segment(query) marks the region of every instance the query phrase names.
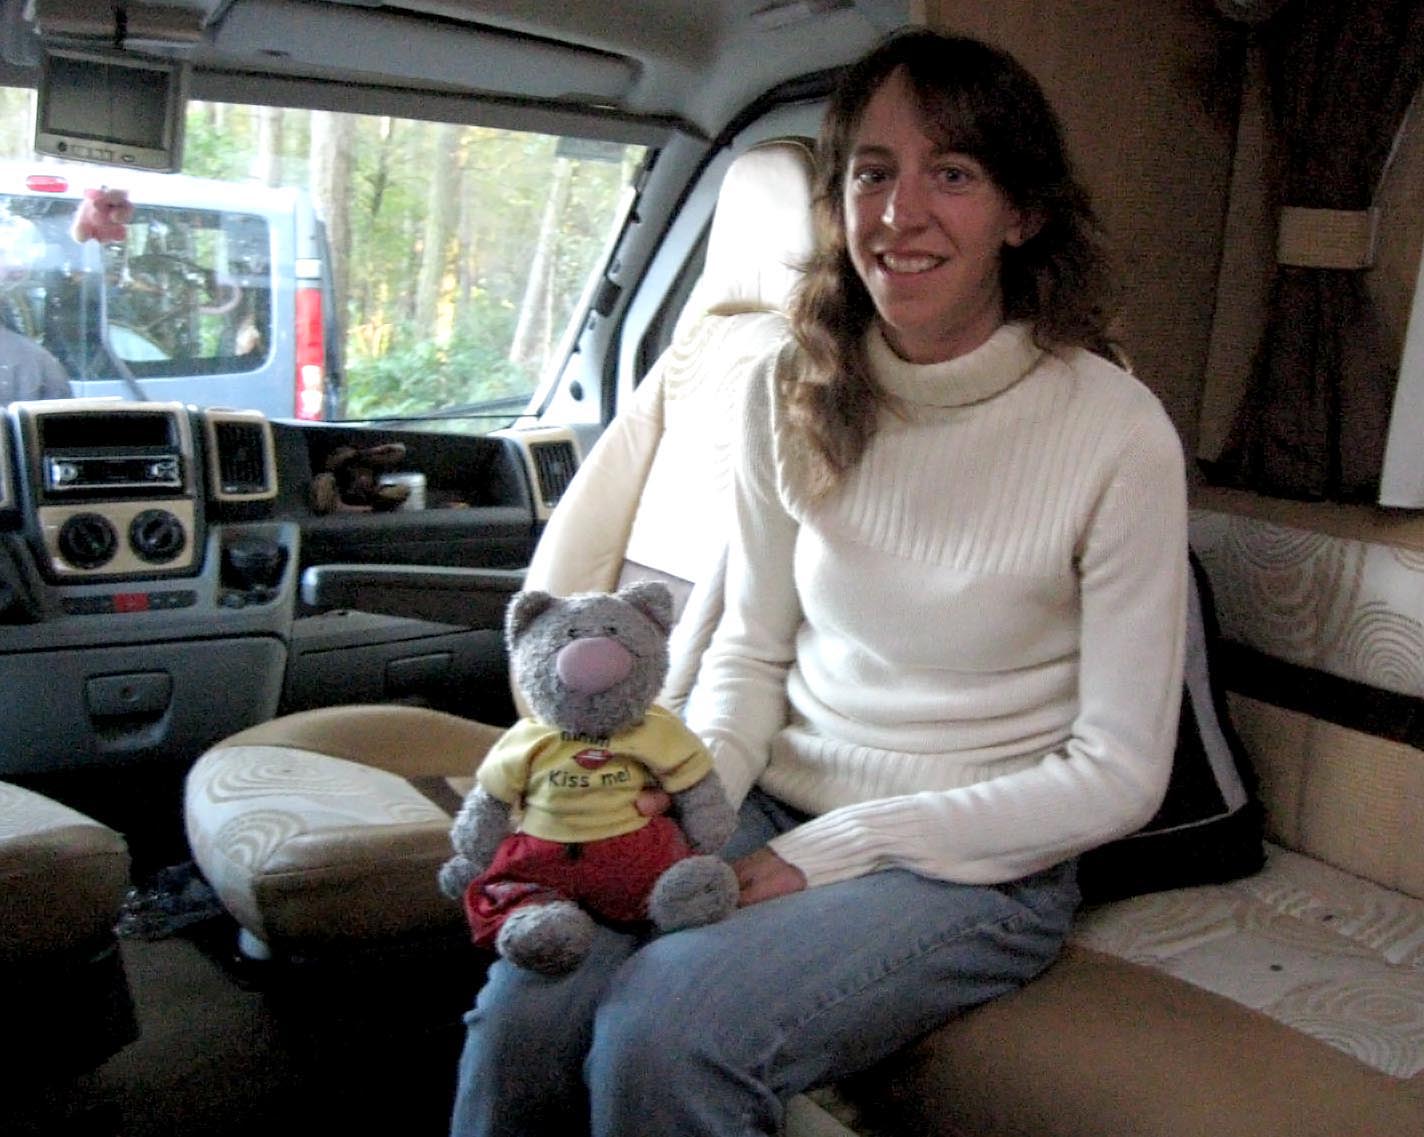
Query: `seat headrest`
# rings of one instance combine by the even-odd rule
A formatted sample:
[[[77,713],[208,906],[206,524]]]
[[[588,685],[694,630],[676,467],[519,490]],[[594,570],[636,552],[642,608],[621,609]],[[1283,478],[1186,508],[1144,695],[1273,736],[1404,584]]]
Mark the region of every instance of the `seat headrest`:
[[[724,177],[710,230],[702,274],[683,310],[680,322],[699,317],[706,312],[785,308],[803,265],[815,248],[811,206],[813,177],[812,145],[808,140],[793,138],[763,142],[734,159]]]

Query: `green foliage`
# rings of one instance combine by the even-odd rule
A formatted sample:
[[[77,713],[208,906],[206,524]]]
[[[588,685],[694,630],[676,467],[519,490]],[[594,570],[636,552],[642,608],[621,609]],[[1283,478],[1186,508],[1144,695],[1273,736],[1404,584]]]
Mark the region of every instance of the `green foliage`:
[[[202,104],[190,104],[185,129],[183,164],[185,173],[208,178],[231,180],[241,177],[247,171],[235,145],[236,138],[225,130],[208,115],[204,113]]]
[[[362,418],[419,414],[432,408],[459,408],[528,394],[538,378],[506,358],[513,312],[485,300],[447,342],[441,344],[410,324],[395,328],[380,353],[353,355],[348,358],[345,405],[347,417]]]
[[[435,124],[385,120],[363,120],[357,130],[352,243],[364,259],[364,267],[354,259],[349,301],[345,412],[350,418],[409,413],[527,395],[539,379],[540,366],[520,367],[508,357],[556,158],[555,137],[476,127],[464,127],[455,153],[438,152]],[[552,306],[560,326],[567,320],[596,259],[605,246],[610,217],[621,189],[623,169],[607,163],[585,162],[592,176],[578,178],[556,234],[555,285]],[[435,330],[413,324],[415,286],[423,256],[424,220],[432,176],[458,179],[465,215],[446,248],[445,325]]]

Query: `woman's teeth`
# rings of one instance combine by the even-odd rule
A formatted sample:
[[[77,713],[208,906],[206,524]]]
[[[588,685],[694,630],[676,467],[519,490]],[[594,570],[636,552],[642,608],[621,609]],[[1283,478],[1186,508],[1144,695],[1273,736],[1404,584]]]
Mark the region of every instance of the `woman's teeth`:
[[[890,254],[881,254],[880,261],[890,272],[908,274],[926,272],[936,267],[941,263],[943,258],[927,255],[912,255]]]

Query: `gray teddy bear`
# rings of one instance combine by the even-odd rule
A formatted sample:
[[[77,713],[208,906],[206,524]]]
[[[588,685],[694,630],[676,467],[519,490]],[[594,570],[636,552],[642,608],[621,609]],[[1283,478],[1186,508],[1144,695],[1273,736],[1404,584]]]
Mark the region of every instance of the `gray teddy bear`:
[[[589,593],[561,599],[536,589],[518,593],[507,608],[505,633],[515,681],[533,711],[497,740],[477,772],[477,781],[454,821],[451,836],[455,854],[439,871],[441,891],[464,902],[474,941],[522,967],[556,975],[576,967],[592,945],[596,917],[620,925],[650,920],[661,932],[710,923],[727,916],[737,904],[738,885],[730,865],[715,856],[735,827],[736,819],[703,743],[670,712],[654,704],[668,668],[667,638],[674,620],[671,594],[661,583],[641,582],[611,593]],[[634,806],[640,791],[658,786],[670,794],[674,807],[668,816],[643,817]]]

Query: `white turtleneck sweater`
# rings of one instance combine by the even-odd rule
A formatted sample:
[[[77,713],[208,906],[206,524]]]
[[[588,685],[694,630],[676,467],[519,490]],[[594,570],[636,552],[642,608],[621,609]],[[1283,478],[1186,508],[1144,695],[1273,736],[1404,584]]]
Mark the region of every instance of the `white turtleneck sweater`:
[[[874,330],[868,342],[872,374],[900,404],[900,414],[884,412],[875,439],[841,488],[819,503],[808,499],[796,439],[785,428],[774,374],[794,362],[794,347],[768,357],[750,384],[727,569],[726,610],[687,708],[688,722],[707,740],[728,793],[739,803],[753,784],[815,818],[771,843],[814,887],[895,865],[946,880],[989,884],[1021,877],[1140,827],[1156,811],[1170,774],[1180,697],[1187,567],[1184,461],[1177,433],[1155,397],[1129,374],[1088,352],[1042,353],[1023,324],[1009,324],[969,355],[931,366],[905,363]]]

